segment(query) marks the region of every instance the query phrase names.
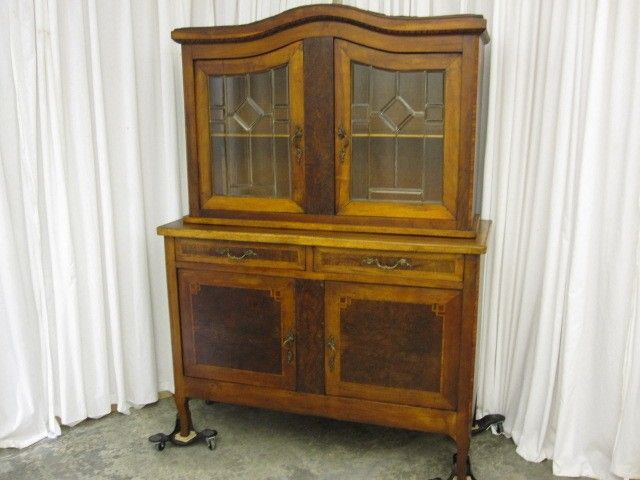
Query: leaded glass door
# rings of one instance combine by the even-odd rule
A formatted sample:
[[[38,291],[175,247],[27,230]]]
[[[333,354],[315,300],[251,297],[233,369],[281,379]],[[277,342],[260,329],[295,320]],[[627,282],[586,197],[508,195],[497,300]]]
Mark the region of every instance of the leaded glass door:
[[[197,135],[197,152],[200,181],[200,208],[211,210],[243,210],[285,212],[302,212],[304,193],[304,155],[302,61],[302,43],[298,42],[268,53],[241,59],[201,60],[195,62],[195,88]]]
[[[459,127],[460,123],[460,56],[455,54],[400,54],[383,52],[336,39],[335,47],[336,109],[335,141],[336,145],[336,212],[341,215],[405,217],[451,220],[456,218]]]

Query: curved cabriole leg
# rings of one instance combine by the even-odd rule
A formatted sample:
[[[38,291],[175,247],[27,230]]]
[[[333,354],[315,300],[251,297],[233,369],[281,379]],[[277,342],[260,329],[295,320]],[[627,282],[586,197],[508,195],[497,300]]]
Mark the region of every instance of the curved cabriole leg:
[[[188,398],[177,395],[175,397],[175,401],[178,413],[180,424],[180,430],[179,432],[182,437],[188,437],[192,428],[191,414],[188,403]]]

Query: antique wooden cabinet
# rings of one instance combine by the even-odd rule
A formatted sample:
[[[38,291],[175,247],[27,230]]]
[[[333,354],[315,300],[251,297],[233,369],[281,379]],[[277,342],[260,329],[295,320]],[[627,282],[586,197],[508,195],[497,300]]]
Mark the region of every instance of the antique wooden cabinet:
[[[317,5],[299,8],[249,25],[175,30],[171,37],[182,45],[189,181],[189,216],[157,229],[165,238],[177,405],[181,440],[194,435],[186,402],[192,397],[448,434],[457,442],[457,478],[464,478],[470,438],[479,257],[485,250],[489,222],[478,220],[475,198],[478,100],[482,45],[488,40],[484,18],[472,15],[428,18],[389,17],[342,6]]]

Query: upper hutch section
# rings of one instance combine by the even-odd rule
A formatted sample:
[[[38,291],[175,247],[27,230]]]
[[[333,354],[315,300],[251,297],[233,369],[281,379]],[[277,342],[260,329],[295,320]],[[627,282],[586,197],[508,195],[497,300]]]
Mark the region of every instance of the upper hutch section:
[[[424,18],[390,17],[339,5],[315,5],[294,9],[250,25],[176,29],[171,37],[182,45],[188,150],[190,222],[324,230],[407,233],[465,237],[473,237],[477,228],[474,203],[477,112],[482,43],[488,41],[485,19],[474,15]]]

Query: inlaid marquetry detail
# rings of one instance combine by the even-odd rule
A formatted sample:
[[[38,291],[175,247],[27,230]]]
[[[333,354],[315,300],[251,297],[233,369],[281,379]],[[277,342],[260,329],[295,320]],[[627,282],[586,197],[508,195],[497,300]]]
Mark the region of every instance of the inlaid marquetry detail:
[[[269,295],[277,302],[281,302],[282,296],[282,295],[281,291],[277,290],[270,290]]]
[[[339,305],[341,309],[348,308],[351,303],[351,298],[347,297],[340,297],[339,300]]]
[[[434,303],[431,307],[433,313],[438,317],[443,320],[445,319],[446,306],[442,304]]]

